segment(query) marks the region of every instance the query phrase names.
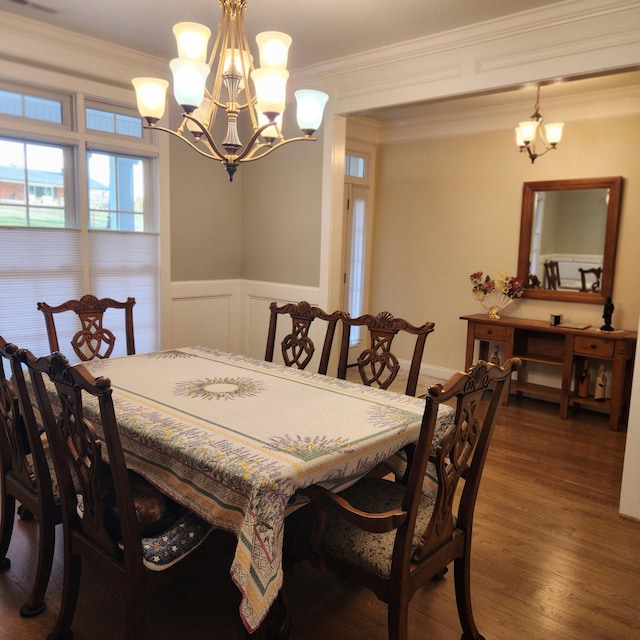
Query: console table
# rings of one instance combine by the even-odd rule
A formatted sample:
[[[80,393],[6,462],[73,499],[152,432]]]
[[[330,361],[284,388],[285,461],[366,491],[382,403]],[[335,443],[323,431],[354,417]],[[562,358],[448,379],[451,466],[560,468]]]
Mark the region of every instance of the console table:
[[[569,406],[585,405],[609,413],[609,425],[612,430],[618,430],[629,405],[633,365],[637,340],[637,332],[623,330],[604,332],[596,328],[578,329],[561,325],[553,326],[544,321],[505,317],[491,320],[484,313],[460,317],[468,323],[465,363],[466,370],[473,364],[476,341],[479,345],[479,359],[490,360],[489,348],[491,344],[501,344],[505,360],[513,356],[519,357],[523,363],[515,379],[511,381],[511,386],[519,395],[524,393],[560,402],[560,418],[567,419]],[[603,401],[595,399],[591,390],[586,398],[578,396],[578,379],[585,361],[591,366],[604,361],[608,371],[607,396]],[[532,383],[527,380],[527,365],[530,361],[558,368],[561,376],[560,388]],[[575,373],[575,384],[571,385]],[[505,403],[510,400],[507,393]]]

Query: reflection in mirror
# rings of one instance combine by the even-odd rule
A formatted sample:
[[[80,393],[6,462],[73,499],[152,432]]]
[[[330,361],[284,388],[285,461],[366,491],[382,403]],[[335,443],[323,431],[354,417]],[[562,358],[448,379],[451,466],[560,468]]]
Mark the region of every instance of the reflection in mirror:
[[[524,183],[523,194],[518,275],[527,285],[524,297],[590,303],[601,303],[612,295],[621,187],[621,177],[533,182]]]

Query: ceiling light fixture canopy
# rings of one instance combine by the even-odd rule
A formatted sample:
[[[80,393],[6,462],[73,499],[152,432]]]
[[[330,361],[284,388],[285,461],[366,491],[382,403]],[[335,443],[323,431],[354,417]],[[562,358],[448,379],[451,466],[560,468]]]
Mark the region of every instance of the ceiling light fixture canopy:
[[[173,77],[174,96],[183,110],[183,120],[176,131],[156,125],[164,113],[169,82],[154,78],[134,78],[132,82],[136,91],[138,109],[147,122],[145,126],[178,136],[200,154],[223,163],[231,181],[239,163],[260,159],[283,145],[294,141],[315,140],[312,136],[320,126],[328,96],[323,92],[311,90],[296,91],[297,119],[303,136],[285,139],[280,128],[286,100],[286,86],[289,74],[286,68],[291,37],[283,33],[270,31],[257,34],[260,68],[255,68],[248,42],[244,21],[246,0],[218,0],[222,13],[211,53],[207,61],[207,50],[211,29],[198,23],[184,22],[174,25],[173,30],[178,45],[178,57],[169,62]],[[237,119],[243,113],[247,113],[251,132],[245,145],[241,142]],[[220,144],[214,140],[214,126],[220,114],[226,115],[226,135]],[[211,73],[213,80],[208,89],[206,82]]]
[[[564,123],[553,123],[541,126],[543,123],[543,118],[539,111],[540,93],[540,87],[538,84],[534,112],[527,121],[520,122],[518,126],[515,130],[516,134],[516,143],[519,148],[520,152],[525,151],[533,164],[537,158],[543,155],[552,149],[556,149],[562,137]],[[536,138],[539,137],[541,144],[537,147],[545,149],[539,153],[536,152]]]

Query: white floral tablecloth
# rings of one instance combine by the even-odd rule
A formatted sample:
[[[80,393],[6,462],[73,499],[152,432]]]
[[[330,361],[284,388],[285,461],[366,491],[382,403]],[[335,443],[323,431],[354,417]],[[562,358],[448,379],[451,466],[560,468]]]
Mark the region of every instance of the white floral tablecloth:
[[[333,488],[345,486],[408,443],[416,440],[424,407],[423,400],[205,348],[192,347],[85,363],[93,374],[110,377],[119,427],[128,465],[179,502],[213,524],[234,533],[239,538],[230,573],[242,594],[240,614],[248,631],[258,628],[283,583],[281,556],[285,513],[297,490],[313,483],[324,483]],[[441,429],[452,421],[452,410],[442,407]],[[98,407],[90,402],[85,409],[88,418]]]

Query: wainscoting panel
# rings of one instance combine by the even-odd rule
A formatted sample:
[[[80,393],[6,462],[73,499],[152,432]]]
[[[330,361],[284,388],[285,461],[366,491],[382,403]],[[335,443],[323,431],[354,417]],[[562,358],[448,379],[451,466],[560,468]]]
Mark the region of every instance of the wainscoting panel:
[[[234,280],[216,281],[176,282],[171,284],[171,347],[191,345],[204,346],[237,353],[240,349],[239,304],[240,300],[238,292],[240,288],[239,282]]]

